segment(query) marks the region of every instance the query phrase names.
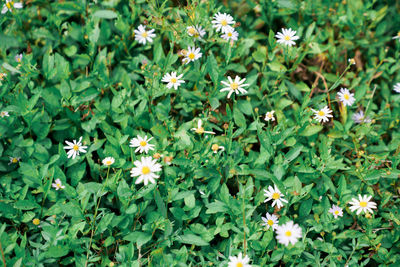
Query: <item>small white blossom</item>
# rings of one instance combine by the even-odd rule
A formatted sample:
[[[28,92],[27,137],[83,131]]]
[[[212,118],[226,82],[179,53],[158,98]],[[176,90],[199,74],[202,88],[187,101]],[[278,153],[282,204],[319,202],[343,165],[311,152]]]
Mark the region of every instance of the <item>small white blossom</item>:
[[[271,119],[271,121],[275,121],[275,119],[274,115],[273,115],[275,111],[273,110],[271,111],[266,113],[265,119],[266,121],[270,121]]]
[[[225,151],[225,148],[222,146],[217,145],[219,144],[213,144],[211,147],[211,148],[213,152],[213,153],[217,153],[219,150],[224,151]]]
[[[75,159],[75,158],[77,155],[78,157],[80,152],[85,153],[88,151],[84,150],[88,147],[87,146],[83,146],[81,142],[82,141],[82,137],[80,137],[77,143],[76,140],[73,140],[73,142],[65,141],[66,142],[68,146],[64,146],[64,149],[69,150],[67,153],[68,158],[70,158]]]
[[[56,189],[55,190],[64,189],[65,187],[66,186],[62,185],[62,183],[60,179],[56,179],[55,182],[56,183],[52,183],[52,187]]]
[[[352,212],[357,211],[356,214],[358,215],[362,212],[366,213],[368,212],[373,213],[373,210],[371,209],[376,209],[377,207],[375,202],[371,201],[368,201],[373,197],[367,195],[361,196],[359,193],[358,198],[360,199],[352,198],[352,201],[348,203],[351,205],[350,209]]]
[[[266,196],[268,198],[264,200],[264,203],[269,201],[272,200],[273,200],[272,207],[274,207],[276,205],[278,209],[282,207],[283,207],[282,201],[283,202],[288,203],[288,201],[283,198],[284,196],[277,187],[275,184],[273,189],[272,185],[268,187],[268,191],[264,189],[264,196]]]
[[[197,25],[195,26],[189,26],[187,27],[187,31],[188,35],[194,37],[198,39],[201,39],[206,33],[206,32],[201,26]]]
[[[21,63],[23,56],[22,54],[17,54],[15,57],[15,61],[19,63]]]
[[[249,265],[250,258],[246,255],[243,259],[242,254],[243,253],[239,253],[237,257],[235,256],[230,256],[229,259],[228,267],[251,267],[250,263]]]
[[[115,161],[116,160],[112,157],[106,157],[106,158],[102,160],[103,165],[108,166],[112,165]]]
[[[261,224],[267,227],[268,230],[271,226],[273,228],[271,229],[276,229],[278,226],[279,221],[277,216],[273,214],[272,215],[267,212],[266,215],[266,217],[261,217],[263,222],[265,223]]]
[[[176,72],[172,72],[170,73],[166,73],[162,79],[162,83],[163,82],[167,83],[167,88],[169,89],[173,87],[174,87],[175,90],[177,90],[179,86],[183,83],[185,83],[185,81],[180,79],[183,77],[183,74],[181,74],[178,76],[176,76]]]
[[[347,88],[342,88],[341,87],[340,92],[337,93],[338,96],[340,101],[346,106],[351,106],[355,101],[354,94],[350,92]]]
[[[329,213],[330,213],[334,216],[335,220],[338,216],[343,217],[343,211],[341,207],[340,209],[340,207],[336,205],[331,205],[333,206],[329,209]]]
[[[190,47],[189,46],[186,52],[185,50],[185,56],[182,61],[185,64],[189,64],[187,63],[193,62],[199,59],[202,55],[201,51],[200,53],[200,48]]]
[[[134,163],[135,167],[131,169],[131,177],[138,177],[135,182],[135,184],[144,183],[144,185],[146,185],[150,182],[155,184],[155,179],[159,178],[159,175],[155,174],[155,172],[159,172],[162,168],[161,164],[157,163],[157,159],[153,159],[150,155],[149,157],[142,157],[140,161],[136,160]]]
[[[9,165],[18,163],[20,161],[20,157],[9,157],[9,161],[10,160],[8,164]]]
[[[15,2],[12,0],[6,0],[6,2],[3,6],[2,11],[1,9],[1,14],[5,14],[7,11],[12,12],[13,12],[14,7],[15,9],[19,9],[23,8],[23,6],[21,2]]]
[[[130,147],[137,147],[135,151],[135,153],[139,151],[139,153],[143,153],[144,151],[146,154],[150,151],[148,150],[154,150],[154,147],[155,145],[149,143],[150,140],[154,138],[152,137],[148,139],[147,138],[147,134],[143,139],[141,136],[137,135],[137,137],[130,140]]]
[[[296,44],[295,41],[296,40],[300,39],[298,38],[300,37],[296,36],[296,31],[292,30],[291,28],[287,29],[282,28],[282,32],[283,33],[279,32],[274,36],[278,39],[277,42],[288,46],[292,46]]]
[[[276,232],[276,238],[278,242],[287,246],[288,246],[290,242],[294,246],[297,242],[302,236],[302,230],[299,226],[298,224],[294,224],[293,221],[292,221],[287,222],[287,223],[277,227]]]
[[[394,86],[393,90],[397,93],[400,93],[400,83],[396,83]]]
[[[366,116],[365,115],[363,111],[361,109],[360,111],[353,114],[352,118],[355,122],[359,124],[364,123],[370,123],[372,120],[371,121],[370,117]]]
[[[217,28],[216,29],[217,32],[221,31],[224,33],[228,31],[233,29],[233,27],[229,25],[234,24],[235,24],[235,22],[232,16],[228,14],[224,13],[222,15],[219,11],[218,13],[214,15],[214,20],[212,20],[213,28]]]
[[[157,35],[153,32],[156,30],[152,29],[146,32],[145,26],[141,25],[139,25],[137,30],[134,30],[135,36],[135,40],[144,45],[148,42],[152,43],[153,42],[153,38]]]
[[[0,117],[4,118],[5,117],[9,117],[9,112],[5,111],[1,111],[0,113]]]
[[[324,108],[320,110],[316,110],[312,109],[312,110],[314,113],[314,119],[318,120],[318,122],[324,121],[322,122],[328,122],[330,117],[334,117],[329,113],[332,113],[332,110],[329,109],[328,106],[325,106]]]
[[[224,81],[221,81],[222,84],[226,86],[220,90],[220,92],[229,91],[227,98],[231,98],[230,97],[233,93],[238,94],[246,94],[247,92],[243,87],[249,86],[249,84],[244,84],[246,78],[240,79],[239,75],[235,77],[235,80],[232,80],[232,79],[229,75],[228,78],[229,83]]]
[[[228,29],[222,36],[221,34],[221,38],[222,38],[228,41],[230,40],[233,41],[237,41],[238,39],[239,33],[232,28],[233,29]]]

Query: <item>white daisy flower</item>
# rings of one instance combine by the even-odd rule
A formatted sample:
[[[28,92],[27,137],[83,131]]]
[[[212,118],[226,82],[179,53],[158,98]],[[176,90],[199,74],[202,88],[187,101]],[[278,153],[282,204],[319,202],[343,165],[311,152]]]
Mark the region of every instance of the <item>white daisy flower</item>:
[[[332,206],[329,210],[329,212],[334,216],[335,220],[338,216],[343,217],[343,211],[341,207],[340,209],[340,207],[336,205],[332,205]]]
[[[153,32],[156,30],[152,29],[146,32],[145,26],[141,25],[139,25],[137,30],[134,30],[135,36],[135,40],[144,45],[148,42],[152,43],[153,42],[153,38],[157,35]]]
[[[5,73],[0,73],[0,81],[3,81],[5,79],[3,78],[7,76],[7,74]]]
[[[349,64],[353,65],[357,64],[356,63],[355,59],[351,58],[349,59],[348,60]]]
[[[371,201],[368,201],[373,197],[367,195],[361,196],[359,193],[358,198],[360,199],[352,198],[352,201],[348,203],[351,205],[350,209],[352,212],[357,211],[356,214],[358,215],[362,212],[366,213],[368,212],[373,213],[373,210],[371,209],[376,209],[376,203]]]
[[[400,31],[399,31],[396,36],[395,36],[391,39],[398,39],[400,43]]]
[[[294,224],[293,221],[292,221],[287,222],[287,223],[277,227],[276,232],[276,238],[278,242],[287,246],[288,246],[290,242],[293,246],[297,243],[298,239],[302,237],[302,230],[299,226],[298,224]]]
[[[221,38],[222,38],[228,41],[230,40],[232,41],[236,41],[238,40],[238,36],[239,36],[238,32],[236,31],[232,28],[230,29],[228,29],[222,36],[221,34]]]
[[[147,135],[143,138],[140,136],[138,134],[136,138],[132,138],[130,142],[130,147],[137,147],[137,150],[136,148],[135,153],[139,151],[139,153],[143,153],[143,151],[147,154],[149,150],[154,150],[154,146],[156,145],[150,144],[149,145],[149,141],[154,138],[152,137],[148,139],[147,140]]]
[[[22,54],[17,54],[15,57],[15,61],[19,63],[21,63],[23,56]]]
[[[355,122],[359,124],[364,123],[370,123],[372,120],[367,116],[366,118],[364,113],[361,109],[359,112],[355,113],[354,113],[352,117]]]
[[[400,83],[396,83],[394,86],[393,90],[397,93],[400,93]]]
[[[275,119],[274,115],[273,115],[275,111],[273,110],[271,111],[266,113],[265,119],[266,121],[270,121],[271,119],[271,121],[275,121]]]
[[[215,132],[209,131],[205,131],[203,127],[202,126],[202,121],[200,118],[198,121],[198,127],[196,128],[192,128],[191,130],[199,134],[207,133],[208,134],[215,134]]]
[[[318,120],[318,122],[324,121],[322,122],[327,122],[329,121],[329,117],[334,117],[329,113],[332,113],[332,109],[331,111],[328,107],[329,106],[325,106],[324,108],[320,110],[316,110],[312,109],[312,110],[314,113],[314,119]]]
[[[66,186],[62,185],[62,183],[60,179],[56,179],[55,182],[56,183],[52,183],[52,187],[56,189],[55,190],[64,189],[65,187]]]
[[[224,151],[225,151],[225,148],[222,146],[217,145],[219,144],[213,144],[211,147],[211,151],[212,149],[213,153],[217,153],[219,150]]]
[[[296,31],[292,30],[291,28],[287,29],[282,28],[282,32],[283,33],[279,32],[274,36],[278,39],[277,42],[288,46],[292,46],[296,44],[295,41],[296,40],[300,39],[298,38],[300,37],[296,36]]]
[[[228,31],[233,30],[233,27],[229,25],[234,24],[235,24],[235,22],[232,16],[228,14],[224,13],[222,15],[219,11],[218,13],[214,15],[214,20],[212,20],[213,28],[217,28],[216,29],[217,32],[221,31],[224,33]]]
[[[88,147],[87,146],[83,146],[81,142],[82,141],[82,137],[80,137],[77,143],[76,140],[73,140],[73,142],[65,141],[66,142],[68,146],[64,146],[64,149],[69,150],[67,153],[68,158],[76,159],[75,158],[76,156],[79,155],[80,152],[85,153],[88,151],[84,150]]]
[[[20,161],[20,157],[9,157],[9,161],[10,160],[8,164],[9,165],[18,163]]]
[[[351,106],[355,101],[354,94],[350,92],[347,88],[342,88],[341,87],[340,92],[337,93],[338,96],[340,101],[346,106]]]
[[[183,74],[181,74],[178,76],[176,76],[176,72],[172,72],[170,73],[166,73],[162,79],[162,82],[164,82],[168,84],[166,85],[168,89],[169,89],[173,87],[176,91],[180,85],[185,82],[184,80],[180,80],[183,76]]]
[[[242,87],[249,86],[249,84],[242,84],[245,82],[246,78],[240,79],[239,75],[235,77],[235,80],[231,80],[233,79],[229,76],[228,77],[229,83],[224,81],[221,81],[222,84],[226,86],[227,86],[220,90],[220,92],[229,91],[227,98],[228,98],[228,100],[233,93],[239,94],[240,93],[245,94],[248,92]]]
[[[159,175],[155,174],[155,172],[159,172],[162,168],[161,164],[157,163],[157,159],[153,159],[150,155],[149,157],[141,157],[141,161],[137,160],[134,163],[135,167],[131,169],[131,177],[135,177],[140,176],[136,179],[135,184],[138,184],[144,182],[144,185],[146,185],[150,182],[155,184],[155,179],[159,178]]]
[[[268,191],[264,189],[265,193],[264,196],[268,197],[266,198],[268,199],[264,200],[264,203],[269,201],[272,200],[273,200],[272,206],[273,208],[276,204],[278,209],[282,207],[283,207],[282,201],[283,202],[287,203],[289,202],[282,197],[284,196],[277,187],[275,184],[273,189],[272,185],[268,187]]]
[[[115,161],[116,160],[112,157],[106,157],[106,158],[102,160],[103,165],[108,166],[112,165]]]
[[[201,26],[197,25],[195,26],[188,26],[187,28],[187,32],[189,36],[192,36],[198,39],[201,39],[206,33],[206,32]]]
[[[9,117],[9,112],[5,111],[1,111],[0,113],[0,117],[4,118],[5,117]]]
[[[250,263],[249,265],[250,258],[246,255],[243,259],[242,254],[243,253],[238,253],[240,254],[236,257],[234,256],[230,256],[229,259],[228,267],[251,267]]]
[[[186,52],[185,56],[182,61],[183,61],[183,63],[187,64],[193,61],[193,62],[199,59],[202,55],[201,51],[200,53],[200,48],[190,47],[188,47],[188,50],[184,52]]]
[[[264,223],[262,225],[266,226],[268,230],[271,226],[273,228],[271,229],[276,229],[278,226],[279,221],[277,216],[273,214],[272,215],[267,212],[266,215],[266,217],[261,217]]]
[[[6,0],[6,2],[3,6],[2,11],[1,9],[1,14],[5,14],[7,11],[12,12],[14,8],[19,9],[21,9],[23,6],[21,2],[15,2],[12,0]]]

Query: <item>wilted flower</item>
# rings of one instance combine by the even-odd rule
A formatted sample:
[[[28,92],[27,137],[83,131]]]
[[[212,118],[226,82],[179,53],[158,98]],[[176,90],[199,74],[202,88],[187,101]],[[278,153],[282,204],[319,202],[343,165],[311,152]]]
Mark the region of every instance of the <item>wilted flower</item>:
[[[197,26],[188,26],[187,28],[187,32],[189,36],[192,36],[198,39],[202,38],[206,33],[206,32],[201,26],[195,25]]]
[[[212,149],[213,153],[217,153],[219,151],[217,150],[225,151],[225,148],[222,146],[217,145],[219,144],[213,144],[211,147],[211,151]]]
[[[355,122],[359,124],[364,123],[370,123],[372,120],[367,115],[367,118],[362,110],[358,111],[360,112],[354,113],[352,117]]]
[[[197,128],[193,128],[190,130],[194,131],[199,134],[207,133],[210,134],[215,134],[214,132],[210,131],[205,131],[203,127],[202,126],[202,121],[200,118],[198,121],[198,126]]]

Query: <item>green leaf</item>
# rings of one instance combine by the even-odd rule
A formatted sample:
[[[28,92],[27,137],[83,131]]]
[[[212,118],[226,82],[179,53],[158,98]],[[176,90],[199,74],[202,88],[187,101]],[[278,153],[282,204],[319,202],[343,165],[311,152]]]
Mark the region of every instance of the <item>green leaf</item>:
[[[323,129],[323,126],[319,125],[308,125],[303,131],[299,132],[299,135],[302,136],[310,136],[315,134],[319,132]]]
[[[100,10],[96,11],[93,15],[95,17],[101,18],[104,19],[113,19],[118,17],[117,13],[111,10]]]
[[[29,200],[19,200],[14,204],[14,208],[22,210],[31,210],[36,208],[40,208],[40,204],[39,206],[35,201]]]
[[[193,245],[200,246],[209,246],[209,243],[205,241],[199,236],[192,234],[187,234],[180,236],[177,240],[181,242],[181,243]]]

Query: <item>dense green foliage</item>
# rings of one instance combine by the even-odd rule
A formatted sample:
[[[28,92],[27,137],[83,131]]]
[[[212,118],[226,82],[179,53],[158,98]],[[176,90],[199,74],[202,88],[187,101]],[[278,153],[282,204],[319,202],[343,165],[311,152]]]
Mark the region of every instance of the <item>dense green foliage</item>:
[[[11,266],[110,266],[227,266],[230,257],[242,253],[250,257],[252,266],[325,266],[400,265],[399,157],[400,147],[400,96],[392,88],[400,80],[400,41],[391,39],[400,29],[400,2],[386,0],[335,0],[193,1],[67,1],[24,1],[23,8],[0,14],[0,72],[6,74],[0,84],[0,111],[8,112],[9,116],[0,117],[0,226],[1,262]],[[141,155],[129,146],[130,139],[138,135],[151,137],[156,148],[146,156],[161,155],[162,170],[155,184],[136,184],[130,172]],[[302,238],[294,245],[285,246],[277,242],[274,232],[261,224],[266,212],[277,214],[280,224],[294,220],[302,229]],[[231,44],[212,28],[212,18],[218,11],[232,14],[240,38]],[[359,214],[350,211],[348,202],[359,195],[370,195],[377,206],[373,213]],[[248,93],[228,97],[221,82],[237,75],[246,79]],[[280,210],[265,201],[264,190],[275,184],[288,201]],[[292,28],[300,38],[292,48],[278,44],[275,34],[283,28]],[[88,151],[73,159],[66,156],[65,141],[77,140],[82,136]],[[143,45],[135,40],[134,31],[141,24],[154,31],[157,37]],[[161,79],[173,70],[182,75],[185,82],[176,90],[167,88]],[[181,49],[200,47],[202,58],[182,65]],[[342,86],[354,93],[356,100],[351,107],[343,107],[336,94]],[[313,118],[313,109],[319,110],[325,106],[331,107],[333,118],[321,124]],[[200,25],[207,31],[200,41],[188,35],[187,26]],[[351,116],[361,109],[373,120],[368,123],[355,124]],[[334,218],[328,211],[334,203],[343,209],[343,217]],[[199,134],[190,130],[196,127],[201,118],[204,129],[217,134]],[[264,121],[264,115],[271,110],[275,111],[275,121]],[[108,156],[115,158],[115,163],[109,168],[101,163]],[[58,178],[66,188],[56,190],[51,185]],[[213,144],[225,147],[215,154],[211,148]],[[22,62],[16,62],[15,55],[23,53]],[[348,63],[350,57],[355,59],[355,66]],[[10,163],[10,157],[21,159]]]

